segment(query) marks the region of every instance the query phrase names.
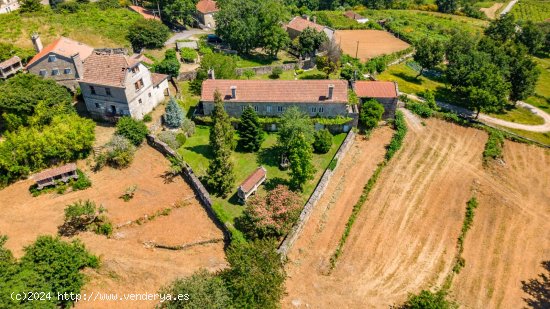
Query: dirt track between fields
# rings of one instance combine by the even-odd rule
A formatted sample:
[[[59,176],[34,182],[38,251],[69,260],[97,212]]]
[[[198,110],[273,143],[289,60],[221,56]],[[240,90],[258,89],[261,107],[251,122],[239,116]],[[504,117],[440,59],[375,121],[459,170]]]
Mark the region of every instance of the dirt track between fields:
[[[480,11],[484,13],[490,19],[495,19],[498,11],[503,5],[503,3],[494,3],[491,7],[487,8],[481,8]]]
[[[404,302],[408,293],[415,293],[423,289],[441,286],[451,268],[456,251],[456,241],[464,218],[465,204],[472,194],[472,188],[478,188],[480,204],[473,227],[465,242],[465,267],[455,279],[451,295],[468,308],[515,308],[525,305],[522,298],[529,296],[521,290],[521,280],[533,279],[542,269],[539,263],[550,258],[548,232],[550,228],[550,154],[541,148],[506,142],[505,166],[487,170],[482,167],[481,156],[487,136],[483,131],[461,127],[438,120],[423,120],[427,125],[410,127],[403,148],[384,170],[357,219],[335,269],[330,275],[326,275],[326,266],[340,236],[353,203],[341,206],[339,212],[329,214],[323,225],[332,227],[329,232],[319,231],[320,215],[312,216],[289,256],[287,288],[288,294],[283,301],[284,308],[323,308],[330,307],[353,308],[383,308]],[[362,188],[369,175],[359,182],[349,179],[351,174],[333,178],[356,188]]]

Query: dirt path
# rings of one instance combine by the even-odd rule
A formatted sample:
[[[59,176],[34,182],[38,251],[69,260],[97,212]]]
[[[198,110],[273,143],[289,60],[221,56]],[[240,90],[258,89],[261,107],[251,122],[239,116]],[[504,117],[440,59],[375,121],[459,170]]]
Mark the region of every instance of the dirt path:
[[[481,8],[480,11],[484,13],[490,19],[495,19],[498,11],[503,5],[503,3],[494,3],[491,7],[487,8]]]
[[[461,127],[429,118],[422,130],[410,130],[405,140],[403,149],[384,170],[357,219],[340,260],[330,276],[322,275],[323,268],[335,247],[336,241],[341,235],[346,220],[339,218],[351,211],[346,211],[339,215],[330,214],[324,224],[332,229],[326,232],[330,237],[324,237],[316,231],[321,221],[312,217],[304,229],[310,233],[304,233],[292,251],[289,272],[291,277],[287,282],[289,296],[283,302],[283,307],[321,308],[338,306],[344,308],[384,308],[404,300],[408,292],[417,292],[421,289],[441,284],[451,265],[455,252],[456,239],[463,219],[464,205],[469,198],[471,185],[478,177],[474,171],[481,169],[481,154],[487,137],[484,132]],[[358,183],[345,179],[347,184],[362,187],[367,178]],[[371,160],[371,155],[361,156],[357,164],[363,160]]]
[[[506,7],[502,10],[500,14],[501,16],[506,14],[511,11],[514,6],[515,5],[516,5],[519,0],[513,0],[509,2]]]

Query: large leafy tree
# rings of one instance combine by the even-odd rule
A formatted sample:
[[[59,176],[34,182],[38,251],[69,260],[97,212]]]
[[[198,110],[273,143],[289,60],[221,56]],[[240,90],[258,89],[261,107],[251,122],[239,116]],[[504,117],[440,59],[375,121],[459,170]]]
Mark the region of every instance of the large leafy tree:
[[[162,18],[166,21],[173,23],[180,23],[186,25],[192,25],[193,21],[193,15],[196,10],[195,5],[195,1],[191,0],[167,0],[164,4],[162,8]]]
[[[305,134],[299,133],[293,141],[290,147],[289,153],[290,167],[290,175],[291,179],[290,182],[293,188],[298,190],[302,190],[305,183],[313,178],[315,173],[315,168],[312,163],[313,155],[313,148],[311,143],[305,139]]]
[[[304,31],[303,30],[297,38],[297,45],[296,47],[301,55],[311,55],[323,45],[328,39],[325,33],[321,31],[317,31],[315,28],[307,27]]]
[[[485,34],[495,40],[501,42],[505,42],[509,40],[514,40],[516,36],[516,26],[517,26],[514,15],[509,13],[502,16],[495,20],[491,21],[488,28],[485,30]]]
[[[116,129],[115,133],[124,137],[130,140],[135,146],[139,146],[143,141],[148,133],[148,129],[144,122],[130,117],[126,116],[121,118],[120,118],[116,125]]]
[[[314,138],[315,138],[313,145],[315,152],[323,154],[328,152],[332,146],[333,142],[333,137],[329,130],[325,129],[323,129],[315,132]]]
[[[284,293],[284,281],[286,277],[280,256],[276,251],[277,244],[272,239],[264,239],[245,243],[233,242],[227,252],[227,260],[230,266],[222,275],[231,294],[233,299],[233,305],[237,308],[251,308],[274,309],[280,307],[280,301]]]
[[[510,100],[515,101],[522,100],[532,95],[533,95],[537,81],[540,75],[540,71],[538,70],[536,62],[528,55],[522,47],[516,49],[515,54],[511,57],[510,70],[510,75],[509,79],[511,85]]]
[[[518,41],[525,45],[528,49],[531,54],[536,54],[541,51],[544,45],[545,41],[545,34],[543,30],[537,25],[533,21],[528,21],[521,27],[521,31],[517,37]]]
[[[359,120],[362,126],[364,126],[365,130],[369,131],[375,128],[378,124],[381,119],[384,112],[384,108],[379,102],[374,99],[366,100],[361,107],[360,115]]]
[[[156,64],[155,68],[157,72],[170,75],[173,77],[177,77],[179,74],[180,69],[181,65],[178,59],[177,60],[176,51],[173,49],[168,49],[165,53],[165,57],[160,63]]]
[[[436,0],[436,4],[438,8],[438,11],[445,13],[453,13],[458,10],[459,6],[459,0]]]
[[[254,152],[259,150],[264,139],[264,133],[260,122],[258,116],[252,107],[248,105],[245,109],[241,116],[240,123],[238,128],[239,138],[239,143],[243,150],[250,152]]]
[[[421,67],[421,69],[417,77],[417,78],[421,76],[424,70],[429,69],[433,69],[443,61],[445,49],[443,43],[439,41],[428,38],[430,37],[425,37],[416,44],[415,49],[414,59]]]
[[[140,50],[143,48],[151,48],[149,49],[162,48],[165,42],[168,38],[170,34],[169,28],[160,22],[156,20],[139,20],[128,29],[128,33],[127,37],[135,51],[136,50]]]
[[[215,107],[212,116],[213,123],[210,134],[210,143],[213,153],[213,158],[208,168],[207,175],[207,185],[218,195],[224,197],[232,190],[235,180],[235,176],[233,170],[233,164],[231,160],[231,151],[235,148],[234,130],[231,124],[230,119],[225,110],[223,101],[220,94],[217,90],[214,95]]]
[[[236,62],[234,58],[230,56],[219,53],[209,53],[202,57],[200,66],[197,72],[196,78],[190,82],[190,87],[192,91],[196,94],[200,94],[202,85],[202,82],[208,78],[208,71],[211,70],[214,72],[215,78],[220,79],[233,79],[237,77],[235,72],[236,66]]]
[[[179,105],[175,98],[171,97],[166,107],[164,116],[164,120],[167,126],[168,126],[172,128],[179,128],[182,124],[185,117],[183,108]]]
[[[304,139],[310,144],[312,144],[314,140],[314,128],[310,118],[305,114],[300,111],[298,107],[293,106],[287,109],[281,116],[278,129],[278,144],[282,147],[285,152],[289,151],[291,146],[300,134],[303,135]]]

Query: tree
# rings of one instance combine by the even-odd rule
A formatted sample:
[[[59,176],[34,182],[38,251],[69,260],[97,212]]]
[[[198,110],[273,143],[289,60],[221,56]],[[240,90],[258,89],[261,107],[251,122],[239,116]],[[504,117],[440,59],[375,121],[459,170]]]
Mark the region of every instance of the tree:
[[[96,159],[97,163],[96,169],[102,168],[104,164],[108,164],[115,168],[124,168],[130,165],[133,159],[136,149],[134,145],[130,140],[123,136],[115,134],[111,139],[105,146],[105,152]]]
[[[248,79],[248,80],[256,75],[255,71],[250,69],[247,69],[243,71],[242,75]]]
[[[328,152],[332,146],[333,141],[333,137],[331,133],[327,129],[323,129],[315,132],[315,137],[314,135],[315,140],[313,144],[313,147],[316,153],[319,153],[324,154]]]
[[[414,294],[410,294],[407,301],[402,307],[404,309],[452,309],[459,308],[457,304],[446,299],[446,293],[441,290],[435,293],[427,290],[422,290],[419,294],[415,295]]]
[[[192,0],[167,0],[162,7],[162,18],[166,21],[173,24],[178,23],[185,25],[191,25],[194,21],[193,16],[196,10],[195,6],[195,2]]]
[[[439,12],[448,13],[453,13],[457,11],[459,6],[459,0],[436,0],[436,4]]]
[[[72,236],[80,231],[89,230],[99,234],[110,235],[112,231],[112,227],[110,222],[104,214],[107,211],[101,206],[97,207],[94,201],[87,200],[85,201],[78,201],[67,206],[64,211],[65,213],[65,223],[60,228],[60,234],[64,236]]]
[[[327,41],[328,39],[325,33],[321,31],[317,31],[315,28],[307,27],[304,31],[303,30],[297,38],[298,47],[297,45],[298,50],[301,55],[312,55],[315,51],[319,49],[321,45]]]
[[[535,23],[531,21],[527,21],[522,27],[520,32],[518,36],[518,41],[525,45],[528,49],[531,54],[536,54],[541,51],[544,45],[545,41],[545,33]]]
[[[169,28],[160,22],[156,20],[139,20],[129,28],[127,37],[131,44],[134,50],[138,51],[144,48],[151,48],[149,49],[162,48],[165,42],[168,38],[170,34]]]
[[[537,81],[540,75],[540,72],[537,67],[537,63],[527,55],[523,48],[518,48],[516,54],[511,58],[510,81],[511,86],[510,99],[514,102],[525,99],[532,95],[533,95]]]
[[[314,131],[313,125],[310,118],[299,110],[298,107],[293,106],[288,108],[281,116],[278,131],[278,144],[282,147],[285,152],[289,151],[291,146],[301,133],[305,139],[309,144],[313,143],[314,139],[313,135]]]
[[[429,69],[433,69],[443,61],[444,55],[444,46],[442,42],[425,37],[426,38],[421,39],[419,43],[415,47],[416,50],[414,55],[414,59],[421,67],[417,78],[421,76],[424,70]]]
[[[165,53],[165,58],[159,63],[155,66],[155,70],[159,73],[171,75],[173,77],[177,77],[179,74],[179,72],[181,65],[178,59],[177,60],[176,51],[173,49],[168,49]]]
[[[191,119],[185,118],[184,118],[182,123],[181,128],[184,134],[188,137],[190,137],[194,135],[195,131],[195,124]]]
[[[234,131],[229,118],[225,110],[223,101],[220,94],[217,90],[214,95],[215,106],[212,115],[213,124],[210,133],[210,143],[213,153],[213,158],[208,168],[207,175],[207,185],[218,195],[224,197],[232,190],[235,180],[235,176],[233,170],[233,164],[231,160],[231,151],[235,148],[234,135]]]
[[[236,78],[235,70],[237,65],[234,57],[229,56],[221,53],[212,53],[202,56],[201,63],[199,68],[197,71],[196,79],[190,82],[190,89],[196,94],[200,94],[203,81],[207,79],[209,70],[213,70],[212,71],[217,79],[232,79]]]
[[[485,30],[485,34],[491,38],[497,41],[501,42],[505,42],[509,40],[514,40],[516,35],[516,24],[514,14],[509,13],[499,17],[499,18],[494,20],[490,22],[489,27]]]
[[[429,90],[425,90],[423,97],[424,95],[425,102],[428,107],[433,110],[438,110],[439,108],[435,99],[435,97],[433,91]]]
[[[22,0],[20,3],[20,12],[24,13],[41,11],[43,7],[42,8],[41,1],[39,0]]]
[[[313,156],[312,153],[312,147],[311,143],[307,141],[303,133],[298,133],[298,134],[293,142],[290,146],[289,154],[290,168],[290,182],[293,188],[300,190],[302,190],[305,183],[313,178],[315,173],[315,168],[312,163]]]
[[[273,79],[279,79],[283,72],[283,69],[280,67],[274,67],[269,77]]]
[[[241,116],[241,120],[238,128],[239,138],[239,143],[243,149],[247,152],[255,152],[259,150],[261,146],[264,139],[264,133],[260,122],[258,116],[252,107],[246,107]]]
[[[161,309],[177,309],[181,308],[188,309],[201,309],[205,308],[220,309],[231,308],[231,297],[222,279],[218,276],[214,275],[203,269],[201,269],[189,277],[182,279],[178,279],[171,283],[168,287],[161,289],[160,294],[181,295],[188,295],[190,299],[186,300],[164,301],[157,307]]]
[[[317,68],[326,74],[327,74],[327,77],[338,70],[339,63],[335,62],[334,62],[327,56],[318,56],[316,64],[317,64]]]
[[[367,131],[374,129],[378,124],[381,119],[384,112],[384,108],[379,102],[374,99],[370,99],[363,103],[360,113],[359,119],[360,123],[364,126]]]
[[[271,237],[278,238],[285,235],[289,232],[299,216],[303,205],[300,195],[290,190],[287,186],[282,185],[278,185],[273,190],[269,191],[265,197],[255,195],[247,201],[247,205],[242,215],[238,221],[240,225],[239,229],[242,230],[249,239],[267,238]]]
[[[273,240],[267,239],[245,243],[233,242],[227,252],[227,258],[230,268],[222,274],[222,276],[233,298],[233,305],[237,308],[278,308],[284,292],[284,281],[286,276],[280,256],[276,251],[276,244]]]
[[[126,116],[119,119],[117,123],[116,128],[115,134],[120,135],[126,138],[132,142],[135,146],[139,146],[143,141],[148,133],[148,129],[146,125],[141,121],[132,118],[127,116]]]
[[[174,128],[179,128],[182,124],[185,117],[183,108],[179,105],[175,99],[175,98],[171,97],[165,109],[164,120],[165,124],[169,127]]]

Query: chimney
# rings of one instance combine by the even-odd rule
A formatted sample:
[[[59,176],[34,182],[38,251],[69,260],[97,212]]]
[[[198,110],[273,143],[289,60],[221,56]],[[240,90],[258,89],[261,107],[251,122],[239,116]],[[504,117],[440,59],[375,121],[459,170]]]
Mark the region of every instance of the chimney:
[[[215,79],[215,73],[213,69],[209,69],[207,73],[208,77],[208,79],[216,80]]]
[[[236,99],[236,95],[237,87],[235,86],[231,86],[231,99]]]
[[[333,99],[334,86],[333,84],[329,84],[328,89],[328,98],[326,99],[331,100]]]
[[[31,37],[32,42],[36,52],[39,53],[43,48],[43,46],[40,37],[38,33],[34,33]]]
[[[308,22],[310,19],[309,15],[304,14],[304,15],[302,16],[304,20],[305,18]]]

